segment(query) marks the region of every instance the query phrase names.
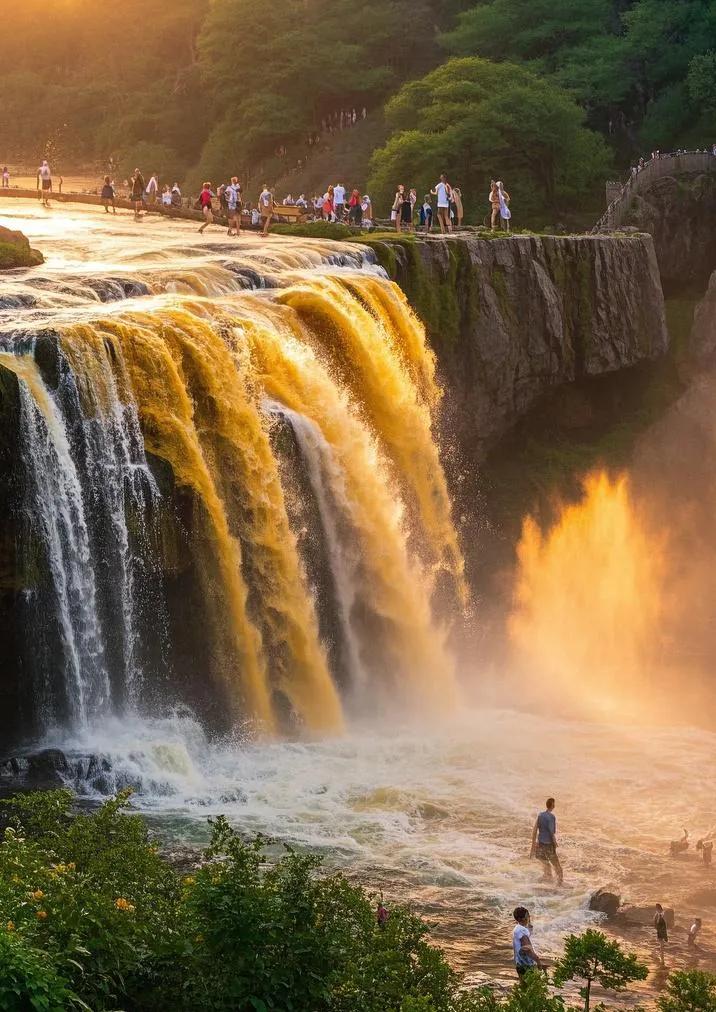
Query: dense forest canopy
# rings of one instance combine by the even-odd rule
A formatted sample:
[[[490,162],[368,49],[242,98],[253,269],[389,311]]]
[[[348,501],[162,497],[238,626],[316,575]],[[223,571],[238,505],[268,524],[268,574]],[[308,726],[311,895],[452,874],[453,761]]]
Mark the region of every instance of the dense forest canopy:
[[[338,109],[367,108],[372,119],[380,119],[385,146],[374,152],[356,150],[355,178],[344,182],[365,187],[368,181],[381,199],[386,198],[398,174],[421,188],[445,166],[468,192],[494,172],[517,180],[530,214],[554,217],[563,208],[595,196],[604,177],[652,148],[701,147],[716,141],[716,4],[711,0],[364,0],[283,0],[263,7],[250,0],[129,0],[109,15],[105,6],[88,0],[58,0],[53,5],[27,0],[13,11],[12,29],[0,34],[3,100],[0,104],[0,161],[32,167],[47,152],[68,171],[89,168],[99,172],[111,162],[126,174],[139,161],[146,170],[196,181],[202,175],[219,179],[232,171],[275,178],[310,155],[309,140]]]

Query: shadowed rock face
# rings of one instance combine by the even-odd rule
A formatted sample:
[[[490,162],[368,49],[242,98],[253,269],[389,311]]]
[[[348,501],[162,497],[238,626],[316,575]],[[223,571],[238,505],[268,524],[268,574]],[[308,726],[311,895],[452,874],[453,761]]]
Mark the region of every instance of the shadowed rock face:
[[[713,224],[716,213],[716,174],[700,174],[679,178],[668,176],[656,181],[644,196],[636,195],[627,221],[653,236],[662,281],[666,289],[698,288],[703,291],[710,274],[716,267],[716,235]]]
[[[652,239],[642,234],[626,236],[542,237],[522,236],[500,239],[465,237],[437,239],[397,247],[395,261],[386,264],[426,323],[446,394],[443,407],[445,432],[471,460],[479,462],[513,424],[550,391],[579,379],[615,372],[665,354],[668,344],[663,298]]]
[[[22,267],[38,266],[44,262],[44,258],[39,251],[31,248],[29,241],[21,231],[13,231],[0,225],[0,270],[4,270]]]

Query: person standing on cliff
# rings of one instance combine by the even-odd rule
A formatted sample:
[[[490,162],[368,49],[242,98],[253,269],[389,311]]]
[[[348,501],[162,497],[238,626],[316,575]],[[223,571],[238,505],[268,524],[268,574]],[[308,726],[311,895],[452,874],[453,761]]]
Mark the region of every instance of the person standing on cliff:
[[[41,190],[43,207],[50,207],[49,200],[52,190],[52,177],[50,168],[47,160],[45,158],[38,170],[38,180]]]
[[[553,881],[553,868],[557,875],[557,881],[560,886],[563,882],[563,870],[557,855],[556,818],[554,813],[555,803],[555,798],[548,798],[546,802],[546,809],[538,815],[533,828],[531,851],[530,856],[543,863],[543,881]]]
[[[440,174],[440,180],[430,192],[437,197],[437,215],[441,233],[452,232],[452,225],[450,217],[450,205],[452,198],[452,190],[445,174]]]
[[[143,176],[139,168],[135,168],[135,170],[131,180],[130,199],[134,206],[135,221],[140,218],[140,213],[144,204],[144,197],[145,185]]]
[[[497,182],[493,179],[490,184],[490,190],[488,198],[491,208],[491,230],[495,231],[497,226],[500,210],[499,192],[497,186]]]
[[[504,184],[499,180],[496,185],[498,193],[500,216],[506,231],[510,232],[510,226],[511,212],[509,208],[510,196],[508,192],[504,188]]]

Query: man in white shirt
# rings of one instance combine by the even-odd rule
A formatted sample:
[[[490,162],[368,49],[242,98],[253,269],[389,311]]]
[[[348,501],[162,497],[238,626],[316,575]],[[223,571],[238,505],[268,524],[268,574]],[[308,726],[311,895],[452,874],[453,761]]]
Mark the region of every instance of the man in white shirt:
[[[44,206],[49,207],[49,198],[52,191],[52,180],[51,171],[47,160],[44,160],[38,170],[38,178],[42,193],[42,201]]]
[[[531,940],[531,928],[529,911],[524,906],[518,906],[513,913],[516,925],[513,931],[513,948],[516,971],[521,979],[529,970],[537,968],[542,969],[544,964],[534,949]]]
[[[345,207],[345,197],[346,193],[345,188],[340,182],[334,186],[334,207],[335,217],[337,221],[342,221]]]
[[[448,232],[452,232],[452,224],[450,216],[450,204],[452,197],[452,189],[447,181],[446,175],[444,173],[440,175],[440,180],[431,191],[432,194],[437,196],[437,214],[440,227],[442,233]]]
[[[238,237],[240,233],[242,206],[242,192],[238,177],[232,176],[230,184],[226,187],[225,194],[227,205],[228,229],[227,235],[234,235]]]

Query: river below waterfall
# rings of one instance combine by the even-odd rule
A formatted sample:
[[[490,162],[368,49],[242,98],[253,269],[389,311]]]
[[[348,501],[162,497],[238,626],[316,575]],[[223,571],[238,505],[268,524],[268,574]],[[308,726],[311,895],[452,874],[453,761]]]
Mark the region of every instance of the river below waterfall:
[[[704,923],[700,968],[716,970],[716,878],[692,850],[681,860],[670,859],[667,844],[687,826],[694,840],[714,828],[713,786],[707,773],[716,747],[716,735],[687,728],[655,729],[573,722],[507,710],[484,709],[466,712],[452,722],[409,727],[388,719],[354,727],[343,737],[314,742],[262,744],[208,741],[194,721],[180,716],[150,724],[110,722],[91,737],[61,744],[111,758],[113,785],[134,784],[135,802],[168,852],[184,859],[208,840],[207,817],[223,813],[247,835],[258,832],[323,855],[328,867],[340,869],[391,900],[410,903],[436,925],[432,936],[446,948],[454,965],[476,982],[486,977],[512,981],[509,946],[512,908],[520,902],[532,910],[536,941],[544,955],[557,955],[564,935],[599,921],[586,907],[591,893],[601,886],[612,888],[631,904],[673,906],[677,914],[669,950],[670,965],[695,965],[685,943],[690,917],[701,916]],[[528,858],[532,822],[547,793],[555,794],[565,883],[562,889],[541,885],[539,866]],[[645,958],[653,973],[640,993],[640,1000],[664,983],[656,962],[652,928],[624,928],[621,937]],[[88,797],[86,784],[70,782]]]
[[[409,902],[435,924],[433,935],[471,980],[514,978],[510,960],[511,908],[522,902],[532,910],[537,947],[555,955],[565,934],[595,922],[586,905],[595,888],[612,887],[631,903],[676,907],[669,964],[688,965],[684,928],[695,914],[704,919],[702,968],[716,969],[716,875],[690,853],[675,862],[667,847],[686,825],[694,841],[716,826],[712,769],[716,736],[703,730],[591,723],[462,705],[443,625],[431,618],[429,602],[436,581],[448,574],[455,602],[461,600],[461,562],[429,419],[438,401],[431,361],[412,318],[361,246],[251,234],[229,242],[218,227],[200,238],[187,222],[107,216],[95,209],[9,199],[0,203],[0,225],[21,229],[46,256],[44,268],[9,273],[0,280],[0,358],[23,385],[30,496],[48,505],[48,521],[35,535],[49,561],[57,663],[33,654],[38,684],[34,722],[41,744],[105,759],[102,784],[77,765],[67,782],[91,801],[126,783],[135,786],[135,803],[169,852],[199,847],[207,840],[207,816],[223,812],[246,833],[259,832],[324,854],[328,867],[341,869],[394,902]],[[209,583],[227,642],[191,659],[192,695],[172,694],[172,663],[186,663],[186,642],[152,683],[163,643],[142,654],[148,624],[168,637],[176,594],[165,600],[144,555],[138,514],[150,516],[160,495],[145,457],[140,425],[154,454],[171,461],[180,481],[202,503],[217,567]],[[329,619],[319,613],[317,584],[306,589],[302,518],[291,510],[265,431],[276,416],[293,431],[323,537]],[[287,711],[299,715],[301,729],[259,743],[243,730],[204,732],[195,711],[214,690],[238,707],[250,701],[255,719],[280,726]],[[532,821],[549,793],[555,795],[566,882],[562,890],[540,885],[538,867],[527,859]],[[64,401],[49,387],[32,360],[34,333],[58,331],[74,385]],[[210,384],[251,357],[252,381],[244,402]],[[655,966],[652,930],[631,928],[623,936]],[[235,462],[252,509],[240,512],[225,474]],[[252,569],[249,590],[239,582],[233,556],[248,545]],[[480,699],[480,666],[461,664],[470,699]],[[213,356],[199,367],[190,357],[219,334]],[[352,320],[340,361],[329,340]],[[257,448],[252,470],[243,471],[242,440]],[[643,1001],[664,983],[657,972],[639,994]],[[90,413],[86,403],[91,384],[100,389]],[[247,340],[234,345],[228,322]]]

